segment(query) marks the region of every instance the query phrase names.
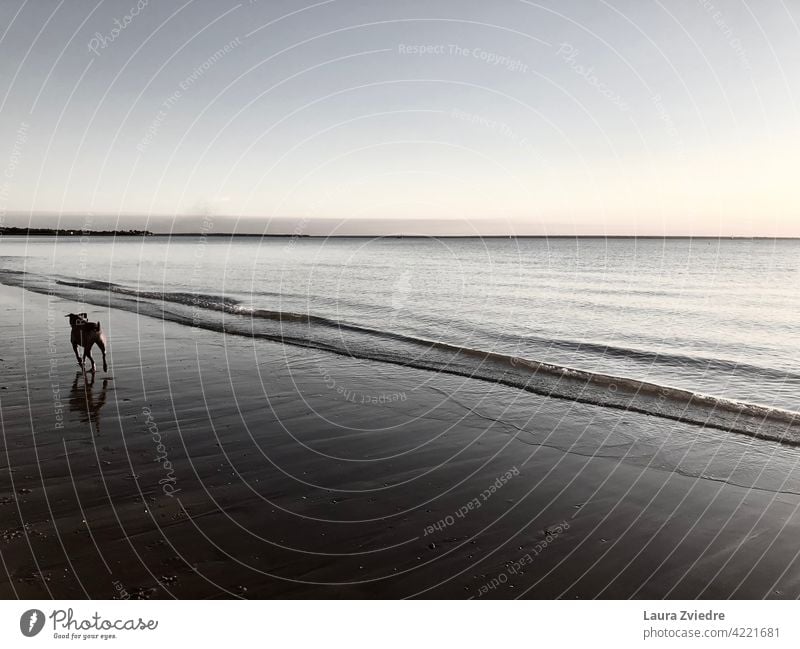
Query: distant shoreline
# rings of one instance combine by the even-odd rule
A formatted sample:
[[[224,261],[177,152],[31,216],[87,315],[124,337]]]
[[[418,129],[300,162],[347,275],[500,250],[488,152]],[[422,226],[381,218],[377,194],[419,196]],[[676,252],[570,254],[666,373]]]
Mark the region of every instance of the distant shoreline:
[[[447,234],[426,235],[410,234],[392,234],[380,235],[376,234],[318,235],[269,233],[265,234],[247,233],[196,232],[182,233],[162,233],[143,230],[117,230],[85,231],[73,229],[30,228],[6,227],[0,229],[0,236],[45,236],[71,238],[90,237],[132,237],[185,238],[189,237],[218,238],[279,238],[302,239],[481,239],[598,239],[691,240],[800,240],[800,237],[750,236],[672,235],[604,235],[590,234],[516,235],[469,235]]]
[[[2,227],[0,230],[0,236],[44,236],[73,237],[94,236],[156,236],[152,232],[144,230],[108,230],[92,231],[76,229],[32,228],[12,227]]]

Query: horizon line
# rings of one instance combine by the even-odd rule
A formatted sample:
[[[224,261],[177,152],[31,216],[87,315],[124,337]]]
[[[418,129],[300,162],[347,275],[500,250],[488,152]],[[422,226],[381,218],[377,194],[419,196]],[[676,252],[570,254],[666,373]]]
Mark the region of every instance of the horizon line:
[[[82,230],[78,228],[60,228],[5,226],[0,228],[0,236],[36,237],[41,236],[73,236],[142,237],[222,237],[320,239],[385,238],[398,239],[402,238],[417,239],[597,239],[690,239],[713,240],[800,240],[800,236],[741,235],[649,234],[645,235],[635,234],[499,234],[410,234],[404,233],[382,234],[305,234],[293,232],[283,233],[249,233],[227,232],[162,232],[132,229],[124,230]],[[42,230],[51,232],[6,232],[9,230]]]

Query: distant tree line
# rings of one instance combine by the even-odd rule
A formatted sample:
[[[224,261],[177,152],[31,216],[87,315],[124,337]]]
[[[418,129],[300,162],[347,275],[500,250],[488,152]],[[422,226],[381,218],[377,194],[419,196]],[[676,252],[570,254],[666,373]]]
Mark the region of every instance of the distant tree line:
[[[84,236],[153,236],[152,232],[145,230],[103,230],[89,231],[77,229],[34,228],[19,227],[0,227],[0,234],[7,235],[40,236],[61,236],[68,237],[75,236],[79,237]]]

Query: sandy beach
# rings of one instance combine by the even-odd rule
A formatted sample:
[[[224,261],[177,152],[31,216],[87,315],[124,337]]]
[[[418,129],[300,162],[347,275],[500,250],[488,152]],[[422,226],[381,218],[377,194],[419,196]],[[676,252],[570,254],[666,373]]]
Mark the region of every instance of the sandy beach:
[[[117,310],[92,309],[90,320],[100,320],[110,339],[109,371],[85,380],[73,358],[65,315],[75,305],[15,288],[0,287],[0,331],[5,341],[0,354],[0,406],[3,446],[0,455],[0,597],[7,598],[443,598],[800,597],[798,450],[780,444],[644,415],[548,398],[490,383],[199,330]]]

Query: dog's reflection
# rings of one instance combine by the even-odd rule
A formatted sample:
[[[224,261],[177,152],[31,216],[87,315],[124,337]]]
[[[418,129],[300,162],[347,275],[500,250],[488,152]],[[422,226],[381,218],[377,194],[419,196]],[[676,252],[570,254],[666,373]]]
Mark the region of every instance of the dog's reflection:
[[[96,434],[100,435],[100,421],[99,414],[106,401],[109,380],[105,377],[99,390],[95,392],[95,374],[91,372],[86,373],[79,371],[76,375],[71,388],[69,405],[70,411],[79,413],[81,422],[90,423],[94,427]]]

